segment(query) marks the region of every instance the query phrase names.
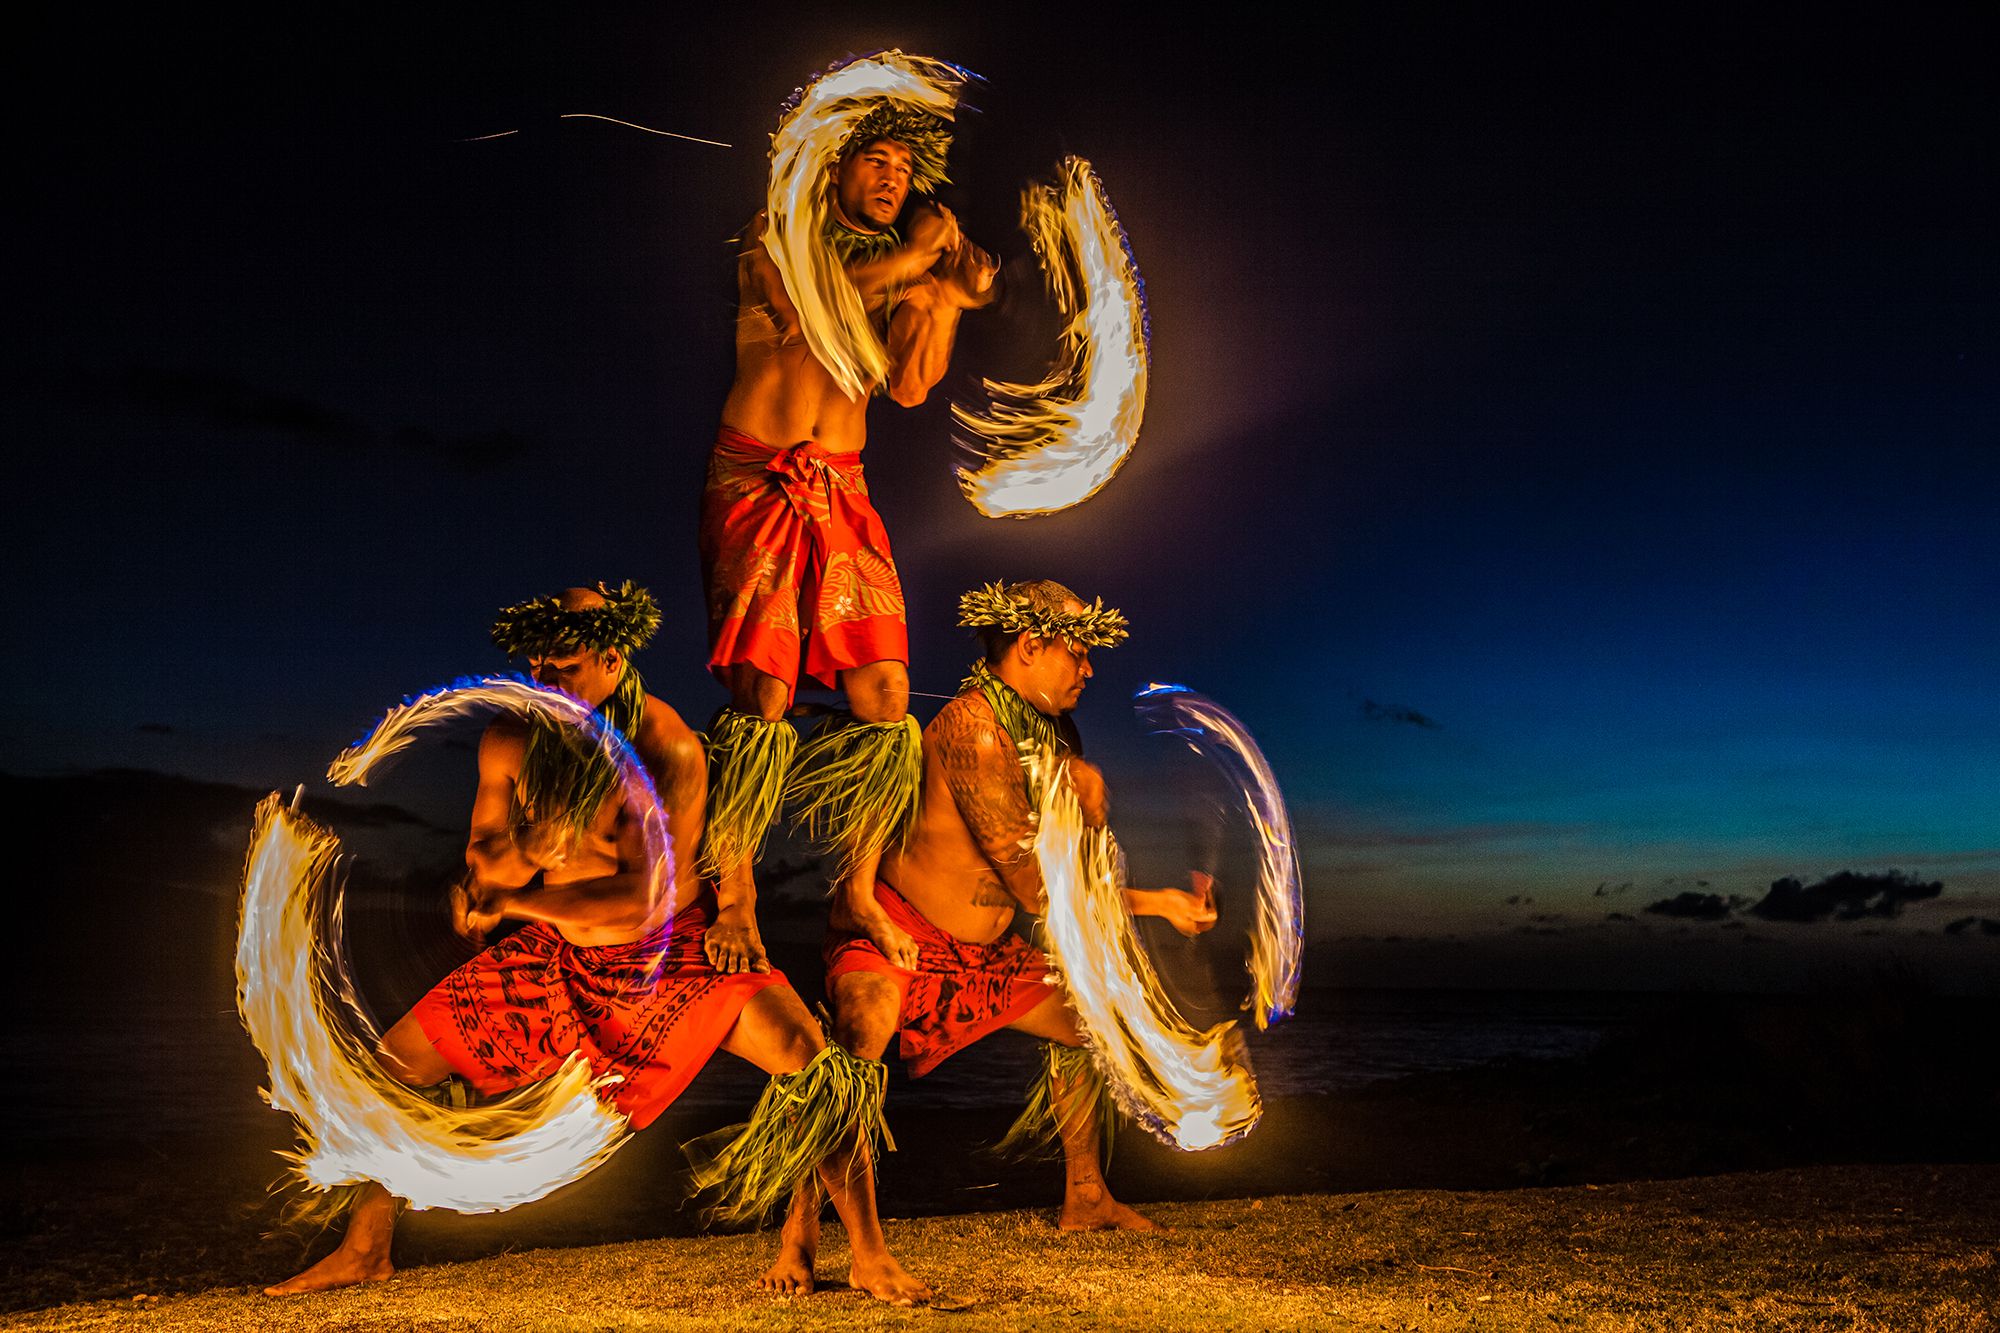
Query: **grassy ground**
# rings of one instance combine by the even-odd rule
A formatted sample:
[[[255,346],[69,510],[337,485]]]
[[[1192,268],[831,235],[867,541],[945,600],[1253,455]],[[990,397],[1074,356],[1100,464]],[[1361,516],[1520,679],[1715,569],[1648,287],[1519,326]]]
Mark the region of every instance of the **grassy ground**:
[[[244,1288],[67,1306],[0,1318],[0,1329],[594,1330],[615,1328],[882,1329],[943,1321],[963,1331],[1027,1328],[1553,1330],[1914,1330],[1983,1333],[2000,1325],[2000,1166],[1824,1167],[1617,1185],[1477,1192],[1401,1191],[1156,1204],[1149,1210],[1171,1235],[1061,1235],[1045,1213],[1007,1212],[893,1222],[892,1238],[903,1260],[964,1310],[891,1310],[839,1285],[802,1299],[763,1296],[750,1286],[774,1247],[769,1234],[659,1240],[506,1254],[469,1263],[410,1268],[380,1286],[275,1302]],[[836,1227],[820,1271],[837,1279],[846,1267]]]

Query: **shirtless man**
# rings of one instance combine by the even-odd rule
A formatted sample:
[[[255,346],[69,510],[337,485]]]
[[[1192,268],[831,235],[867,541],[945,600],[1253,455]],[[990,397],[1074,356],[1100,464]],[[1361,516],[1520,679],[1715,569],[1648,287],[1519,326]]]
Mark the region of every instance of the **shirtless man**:
[[[760,214],[739,257],[735,380],[725,403],[703,497],[700,543],[709,607],[711,669],[732,694],[710,731],[711,797],[704,870],[744,885],[787,784],[806,826],[838,856],[834,920],[869,936],[892,956],[910,961],[914,949],[867,892],[879,854],[906,826],[917,795],[919,732],[908,713],[907,636],[903,595],[882,521],[870,503],[861,463],[868,398],[847,396],[805,341],[792,295],[763,243],[765,217]],[[962,236],[949,209],[927,202],[910,209],[903,233],[896,228],[912,190],[928,192],[943,181],[949,122],[888,104],[861,121],[826,182],[827,224],[822,238],[886,336],[889,398],[906,407],[921,403],[946,370],[961,313],[993,299],[996,265]],[[805,672],[844,691],[851,716],[831,718],[802,749],[784,717],[793,700],[803,651]]]
[[[585,1051],[596,1074],[622,1076],[605,1095],[641,1129],[678,1096],[717,1048],[747,1059],[804,1099],[852,1092],[856,1063],[831,1051],[795,991],[751,947],[742,905],[705,892],[691,856],[676,857],[671,882],[656,885],[648,866],[641,819],[625,798],[617,770],[554,723],[505,716],[489,725],[479,746],[479,780],[466,852],[469,878],[453,895],[454,925],[476,943],[507,918],[529,923],[453,972],[386,1033],[377,1052],[384,1070],[411,1087],[429,1087],[457,1075],[481,1094],[497,1094],[552,1074],[573,1051]],[[631,742],[664,804],[672,848],[693,848],[703,820],[705,764],[700,738],[664,702],[648,694],[628,658],[652,636],[660,617],[648,593],[630,585],[575,589],[506,609],[492,631],[503,650],[526,658],[536,679],[584,700]],[[888,1253],[876,1218],[871,1171],[856,1154],[857,1125],[842,1123],[824,1133],[818,1176],[853,1238],[853,1284],[884,1300],[910,1305],[929,1294]],[[332,1254],[266,1294],[288,1295],[387,1279],[398,1203],[381,1184],[369,1183],[354,1202],[342,1242]],[[643,980],[657,957],[658,981]]]
[[[961,600],[962,624],[979,628],[987,654],[961,692],[924,730],[922,798],[913,833],[904,848],[884,856],[875,890],[885,910],[917,944],[915,968],[897,966],[867,938],[852,932],[829,937],[828,958],[836,1041],[862,1060],[878,1060],[900,1028],[902,1055],[914,1077],[924,1075],[950,1054],[1005,1026],[1052,1042],[1046,1099],[1065,1162],[1065,1192],[1058,1225],[1064,1229],[1154,1229],[1150,1221],[1112,1198],[1100,1169],[1099,1082],[1063,991],[1047,983],[1047,958],[1008,929],[1018,911],[1041,912],[1045,898],[1033,848],[1036,807],[1021,746],[1059,754],[1077,788],[1086,820],[1101,827],[1108,811],[1102,775],[1079,757],[1070,714],[1092,674],[1090,649],[1113,646],[1126,636],[1124,617],[1098,603],[1088,606],[1059,583],[1045,580],[979,590]],[[1216,921],[1215,907],[1204,892],[1126,889],[1127,904],[1136,915],[1161,915],[1185,935],[1206,931]],[[794,1208],[781,1238],[780,1270],[789,1260],[809,1272],[817,1243],[816,1214]]]

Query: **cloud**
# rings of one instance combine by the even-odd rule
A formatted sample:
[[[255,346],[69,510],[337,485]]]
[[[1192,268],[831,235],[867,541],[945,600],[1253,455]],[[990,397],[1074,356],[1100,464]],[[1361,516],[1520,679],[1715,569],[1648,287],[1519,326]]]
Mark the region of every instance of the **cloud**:
[[[1534,899],[1530,896],[1516,894],[1509,897],[1504,901],[1507,906],[1525,906],[1533,904]]]
[[[1799,923],[1814,923],[1831,919],[1844,922],[1873,918],[1892,918],[1900,915],[1904,903],[1937,898],[1944,888],[1941,881],[1926,882],[1898,870],[1876,873],[1860,873],[1844,870],[1807,886],[1794,876],[1774,880],[1766,897],[1748,909],[1751,914],[1766,920]]]
[[[146,722],[138,725],[135,729],[139,733],[151,735],[171,735],[174,729],[170,725],[157,722]]]
[[[309,400],[261,388],[226,374],[136,366],[120,374],[77,386],[85,406],[132,410],[214,428],[278,433],[324,442],[351,440],[363,434],[360,424],[340,412]]]
[[[1360,706],[1361,713],[1370,720],[1404,724],[1427,730],[1442,730],[1442,724],[1416,710],[1400,705],[1384,705],[1370,699],[1363,699]]]
[[[342,450],[377,449],[432,459],[456,471],[473,475],[488,473],[532,454],[538,447],[534,440],[505,429],[445,434],[410,425],[385,434],[334,408],[296,396],[276,392],[221,373],[138,366],[116,376],[90,378],[77,386],[73,396],[78,406],[143,413],[153,421],[176,421],[196,427],[287,436],[301,443]]]
[[[2000,920],[1982,917],[1968,916],[1953,920],[1943,928],[1945,934],[1956,935],[1965,933],[1976,926],[1982,935],[1991,936],[2000,936]]]
[[[450,436],[440,436],[417,427],[406,427],[394,433],[393,446],[400,451],[433,458],[460,472],[479,474],[493,471],[532,453],[536,447],[533,441],[509,431],[499,430]]]
[[[1609,922],[1631,922],[1636,919],[1630,914],[1618,911],[1613,911],[1606,914],[1605,920]]]
[[[1654,902],[1643,909],[1646,913],[1678,919],[1712,921],[1725,919],[1730,913],[1733,905],[1746,900],[1728,899],[1716,894],[1704,894],[1689,890],[1684,891],[1672,898]]]
[[[1606,881],[1598,884],[1593,892],[1593,897],[1606,897],[1624,893],[1629,891],[1634,887],[1632,881],[1625,881],[1613,887]]]

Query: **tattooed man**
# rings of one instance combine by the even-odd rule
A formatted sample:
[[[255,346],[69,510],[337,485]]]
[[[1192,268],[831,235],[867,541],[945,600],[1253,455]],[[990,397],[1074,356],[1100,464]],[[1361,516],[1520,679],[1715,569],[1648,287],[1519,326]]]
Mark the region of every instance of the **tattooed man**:
[[[914,965],[898,965],[862,935],[835,933],[828,943],[828,983],[834,1007],[836,1041],[863,1060],[879,1059],[900,1030],[901,1054],[913,1076],[924,1076],[950,1054],[1005,1026],[1049,1042],[1045,1081],[1011,1139],[1055,1138],[1065,1164],[1065,1190],[1058,1224],[1065,1229],[1153,1229],[1153,1223],[1111,1197],[1100,1167],[1102,1089],[1062,990],[1049,984],[1046,957],[1008,929],[1019,912],[1040,912],[1044,893],[1033,849],[1036,805],[1023,749],[1059,755],[1079,793],[1086,820],[1101,826],[1107,814],[1106,788],[1097,769],[1082,760],[1071,714],[1092,674],[1090,651],[1115,645],[1127,635],[1123,616],[1099,602],[1088,605],[1060,583],[1044,580],[983,588],[961,599],[962,624],[979,629],[986,653],[959,695],[924,730],[922,791],[915,826],[906,846],[885,855],[874,888],[884,908],[916,944]],[[1161,916],[1189,936],[1205,930],[1217,919],[1211,900],[1177,889],[1125,890],[1134,914]],[[808,1272],[816,1243],[816,1214],[796,1209],[787,1221],[780,1248]]]

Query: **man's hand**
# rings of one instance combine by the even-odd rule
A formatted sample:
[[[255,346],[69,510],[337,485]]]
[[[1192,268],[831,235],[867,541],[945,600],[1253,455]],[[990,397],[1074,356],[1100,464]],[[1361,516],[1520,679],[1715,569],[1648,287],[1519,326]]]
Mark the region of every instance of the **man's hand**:
[[[487,937],[504,919],[504,913],[497,909],[501,891],[479,885],[468,878],[462,878],[453,885],[450,896],[453,929],[462,938],[475,945],[483,946]]]
[[[752,913],[740,905],[718,909],[716,918],[704,936],[704,952],[712,967],[725,974],[744,972],[769,973],[771,969]]]
[[[917,966],[918,950],[913,938],[893,922],[875,896],[875,884],[872,878],[857,877],[837,886],[829,921],[834,930],[863,935],[870,940],[890,963],[900,969],[915,971]]]
[[[1178,933],[1190,938],[1205,932],[1215,926],[1218,916],[1212,893],[1212,881],[1206,876],[1197,876],[1198,891],[1193,893],[1176,888],[1130,891],[1143,896],[1146,915],[1156,915],[1167,921]]]
[[[1066,770],[1078,800],[1086,827],[1103,828],[1108,820],[1108,791],[1101,772],[1097,767],[1072,754],[1064,760]]]
[[[926,255],[934,261],[960,246],[962,238],[957,221],[951,210],[941,205],[930,205],[916,209],[913,213],[906,245],[912,250]]]
[[[912,937],[885,915],[866,929],[868,937],[894,967],[908,971],[917,971],[919,957],[918,946]]]
[[[516,826],[510,833],[514,846],[523,859],[541,871],[557,870],[565,866],[568,849],[568,838],[562,825],[554,820]]]
[[[992,256],[961,235],[958,244],[930,271],[941,299],[960,309],[974,309],[990,304],[999,293],[995,281],[1000,266]]]

